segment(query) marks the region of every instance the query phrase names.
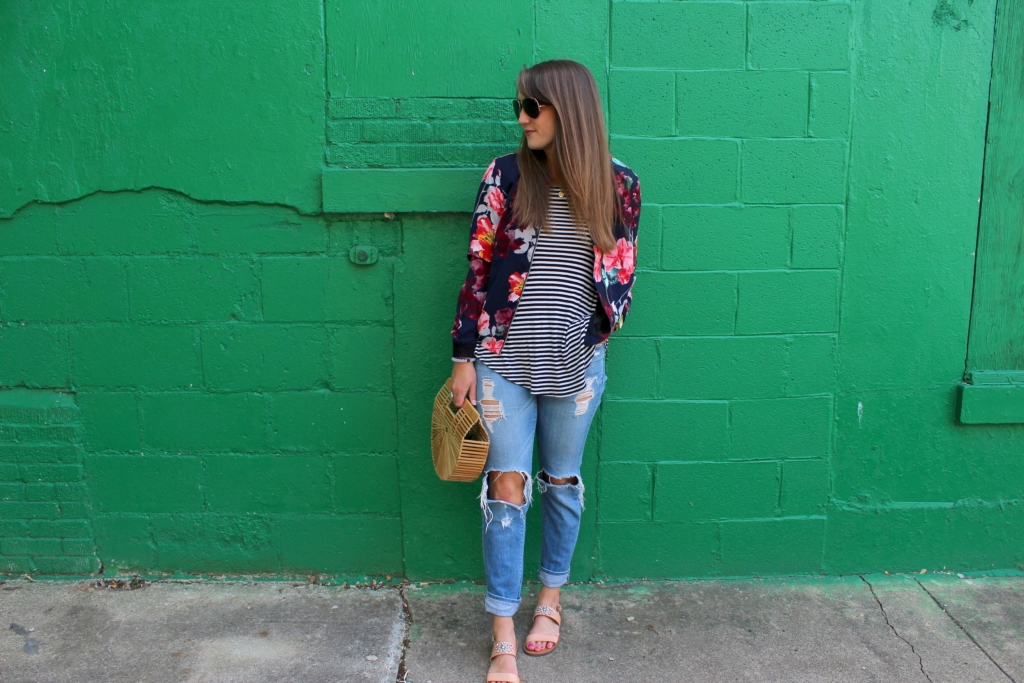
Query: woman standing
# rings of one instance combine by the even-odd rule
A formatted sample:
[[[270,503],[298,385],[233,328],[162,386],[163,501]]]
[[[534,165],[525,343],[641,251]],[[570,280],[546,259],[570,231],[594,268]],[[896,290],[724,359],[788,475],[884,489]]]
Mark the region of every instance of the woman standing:
[[[453,400],[460,407],[467,396],[478,407],[491,440],[481,495],[486,583],[485,609],[493,615],[493,648],[487,682],[519,683],[515,659],[518,646],[511,617],[519,607],[522,581],[526,513],[532,499],[532,453],[536,436],[541,467],[536,480],[542,499],[542,554],[539,575],[542,584],[532,628],[522,648],[528,656],[548,655],[558,644],[561,620],[560,587],[567,581],[582,514],[584,486],[579,475],[584,443],[605,386],[605,345],[610,332],[619,328],[630,307],[641,196],[637,177],[610,155],[598,90],[591,72],[577,62],[557,59],[521,70],[513,106],[524,134],[518,152],[495,159],[484,174],[473,219],[467,279],[460,292],[453,334]]]

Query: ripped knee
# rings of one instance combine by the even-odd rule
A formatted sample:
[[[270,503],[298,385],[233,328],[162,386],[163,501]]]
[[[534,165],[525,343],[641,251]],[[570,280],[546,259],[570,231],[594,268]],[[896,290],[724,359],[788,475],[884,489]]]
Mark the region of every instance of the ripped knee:
[[[579,477],[575,476],[559,478],[553,477],[542,471],[538,474],[538,478],[545,483],[559,486],[564,485],[570,485],[575,486],[579,485]]]
[[[525,473],[516,471],[491,471],[487,473],[486,486],[486,495],[489,501],[500,501],[519,506],[524,504],[528,500],[529,475]]]

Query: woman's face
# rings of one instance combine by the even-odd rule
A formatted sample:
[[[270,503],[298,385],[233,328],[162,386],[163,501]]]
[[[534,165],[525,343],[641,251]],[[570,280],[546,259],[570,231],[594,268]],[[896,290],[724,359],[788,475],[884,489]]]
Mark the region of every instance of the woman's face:
[[[521,111],[518,118],[518,122],[523,129],[528,147],[534,150],[543,150],[550,152],[553,145],[556,127],[557,115],[553,106],[549,104],[542,104],[537,118],[528,117],[525,111]],[[521,101],[524,97],[522,93],[517,93],[517,96]]]

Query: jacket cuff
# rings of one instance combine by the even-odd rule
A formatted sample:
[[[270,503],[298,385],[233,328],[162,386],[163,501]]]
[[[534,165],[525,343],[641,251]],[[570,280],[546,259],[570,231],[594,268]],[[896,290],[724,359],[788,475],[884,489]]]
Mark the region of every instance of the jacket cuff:
[[[476,345],[474,344],[467,344],[461,343],[457,342],[453,342],[453,357],[464,358],[474,358]]]

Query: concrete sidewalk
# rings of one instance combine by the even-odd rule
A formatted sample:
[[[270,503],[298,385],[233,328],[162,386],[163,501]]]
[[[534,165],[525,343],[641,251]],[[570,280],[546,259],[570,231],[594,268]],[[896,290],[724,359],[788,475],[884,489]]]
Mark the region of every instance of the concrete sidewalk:
[[[630,584],[616,586],[578,585],[565,588],[563,643],[555,654],[541,658],[519,657],[523,683],[654,681],[731,682],[1024,683],[1024,578],[961,579],[926,575]],[[393,683],[401,675],[411,683],[482,683],[491,639],[479,587],[467,585],[412,585],[374,590],[285,583],[152,583],[133,590],[102,588],[95,584],[12,581],[0,585],[0,681],[7,683],[322,682],[371,681]],[[527,608],[519,620],[521,639],[528,630]]]

